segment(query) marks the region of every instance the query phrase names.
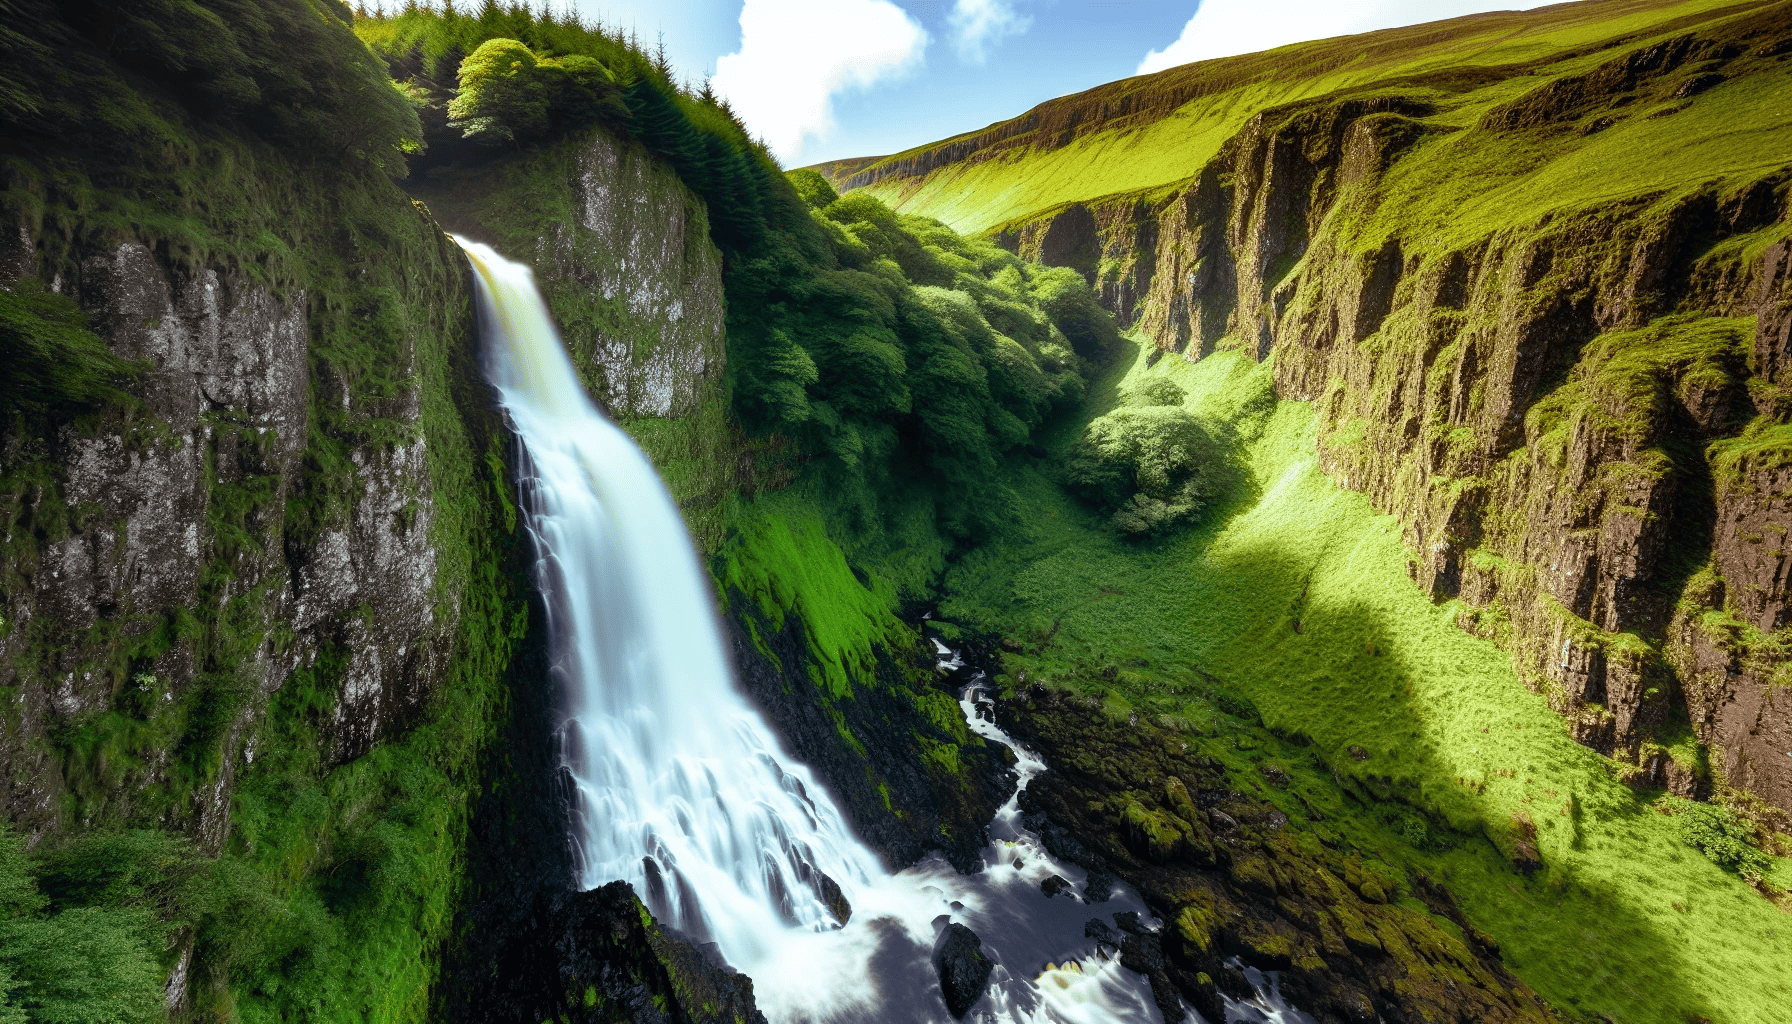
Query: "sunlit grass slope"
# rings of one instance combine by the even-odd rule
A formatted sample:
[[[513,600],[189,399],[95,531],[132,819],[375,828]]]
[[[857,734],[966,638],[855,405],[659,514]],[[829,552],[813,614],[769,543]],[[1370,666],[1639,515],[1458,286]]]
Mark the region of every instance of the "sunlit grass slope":
[[[1391,861],[1447,881],[1473,922],[1498,940],[1513,971],[1563,1011],[1630,1024],[1684,1024],[1696,1014],[1717,1022],[1783,1024],[1792,1005],[1792,917],[1679,839],[1676,798],[1634,792],[1617,781],[1608,760],[1571,740],[1560,717],[1519,682],[1505,653],[1457,628],[1455,605],[1435,606],[1408,579],[1397,524],[1358,494],[1337,488],[1317,469],[1312,409],[1270,397],[1271,369],[1225,352],[1196,364],[1169,358],[1147,368],[1144,345],[1096,387],[1084,420],[1066,423],[1047,446],[1052,456],[1004,480],[1020,497],[1024,523],[1013,538],[978,549],[951,570],[941,615],[958,625],[1009,636],[1008,674],[1103,695],[1114,712],[1166,716],[1223,761],[1246,768],[1267,758],[1296,778],[1286,809],[1302,829],[1334,830]],[[1186,403],[1232,436],[1251,482],[1237,499],[1198,529],[1144,544],[1122,540],[1051,478],[1087,422],[1150,377],[1171,377],[1189,394]],[[1249,696],[1271,730],[1310,738],[1313,745],[1240,743],[1211,697],[1215,685]],[[1513,819],[1520,812],[1534,822],[1543,868],[1528,878],[1509,864]],[[1282,800],[1254,771],[1241,771],[1238,784]],[[1782,861],[1773,869],[1782,885],[1792,873]]]
[[[1704,181],[1781,161],[1792,145],[1784,77],[1760,76],[1717,86],[1672,110],[1639,112],[1608,132],[1540,140],[1528,134],[1454,130],[1472,126],[1489,110],[1558,78],[1585,72],[1629,50],[1760,10],[1756,0],[1590,0],[1532,11],[1487,14],[1203,62],[1118,82],[1049,102],[1009,122],[872,162],[842,161],[839,171],[887,173],[863,189],[903,212],[934,217],[964,233],[985,231],[1071,203],[1172,189],[1193,177],[1254,115],[1277,107],[1329,97],[1397,95],[1433,106],[1424,123],[1436,132],[1425,159],[1402,159],[1401,165],[1428,168],[1429,175],[1389,185],[1407,200],[1447,214],[1467,181],[1477,184],[1470,225],[1489,213],[1497,223],[1520,223],[1548,206],[1579,204]],[[944,161],[950,148],[975,152]]]

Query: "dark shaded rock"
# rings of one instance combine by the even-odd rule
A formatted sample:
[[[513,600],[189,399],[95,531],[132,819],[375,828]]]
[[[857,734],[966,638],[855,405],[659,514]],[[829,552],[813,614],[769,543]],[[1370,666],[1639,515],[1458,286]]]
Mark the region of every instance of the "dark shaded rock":
[[[631,887],[620,880],[590,891],[567,895],[555,902],[553,950],[558,964],[560,1003],[553,1018],[573,1022],[614,1022],[621,1007],[623,1019],[640,1024],[670,1020],[698,1024],[762,1024],[766,1020],[756,1007],[751,980],[720,963],[719,954],[672,936],[655,926]]]
[[[1060,893],[1070,892],[1074,895],[1072,883],[1061,876],[1055,874],[1041,883],[1041,888],[1046,897],[1054,897]]]
[[[1083,868],[1114,873],[1135,889],[1165,926],[1153,933],[1133,914],[1117,915],[1115,929],[1098,920],[1084,929],[1090,938],[1120,937],[1121,963],[1149,978],[1156,1003],[1167,1019],[1182,1020],[1182,999],[1213,1020],[1222,1020],[1223,995],[1246,996],[1252,989],[1243,974],[1226,966],[1236,958],[1257,969],[1280,970],[1288,991],[1302,993],[1301,1008],[1319,1020],[1363,1021],[1364,1006],[1384,1020],[1469,1020],[1507,1024],[1543,1024],[1552,1018],[1544,1005],[1504,968],[1495,949],[1479,941],[1458,943],[1432,920],[1391,899],[1380,877],[1355,852],[1287,841],[1288,831],[1302,827],[1265,800],[1232,789],[1223,767],[1187,750],[1181,738],[1148,722],[1114,721],[1079,700],[1048,693],[997,705],[999,725],[1054,767],[1030,783],[1024,795],[1028,826],[1043,834],[1071,835]],[[1234,822],[1213,840],[1226,854],[1224,865],[1143,857],[1127,840],[1128,814],[1172,815],[1186,801]],[[1475,937],[1445,890],[1423,878],[1411,881],[1430,911]]]
[[[853,911],[851,905],[836,881],[824,873],[820,877],[820,894],[824,903],[839,924],[843,926],[850,921]]]
[[[949,923],[937,939],[932,959],[941,984],[942,994],[953,1017],[962,1018],[984,993],[994,962],[982,951],[980,941],[974,932],[963,924]]]
[[[1083,898],[1086,903],[1094,904],[1106,902],[1111,896],[1115,879],[1113,875],[1103,871],[1091,869],[1084,887]]]
[[[741,683],[794,755],[822,778],[856,833],[893,867],[910,865],[930,850],[939,849],[961,872],[979,869],[991,819],[1015,787],[1008,748],[975,739],[957,749],[961,771],[954,775],[926,771],[919,740],[956,744],[955,738],[928,720],[909,694],[934,685],[937,674],[926,650],[894,651],[878,647],[875,679],[855,680],[852,697],[838,700],[817,684],[809,668],[809,646],[800,617],[789,613],[778,629],[761,615],[754,601],[736,592],[730,595],[727,626]],[[863,745],[858,749],[844,742],[833,713],[839,713],[845,729]]]
[[[1115,928],[1098,918],[1092,918],[1085,924],[1084,936],[1117,948],[1121,945],[1123,937]]]

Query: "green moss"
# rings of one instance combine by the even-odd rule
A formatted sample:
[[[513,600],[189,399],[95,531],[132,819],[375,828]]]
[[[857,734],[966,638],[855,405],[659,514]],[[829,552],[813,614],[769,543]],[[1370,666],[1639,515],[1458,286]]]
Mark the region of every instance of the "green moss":
[[[854,680],[875,679],[875,646],[910,632],[893,614],[894,595],[888,583],[872,579],[870,589],[854,575],[839,547],[830,540],[822,517],[792,492],[780,492],[743,509],[718,559],[718,584],[725,596],[739,592],[777,629],[794,613],[802,622],[812,656],[811,671],[817,684],[836,699],[851,696]]]

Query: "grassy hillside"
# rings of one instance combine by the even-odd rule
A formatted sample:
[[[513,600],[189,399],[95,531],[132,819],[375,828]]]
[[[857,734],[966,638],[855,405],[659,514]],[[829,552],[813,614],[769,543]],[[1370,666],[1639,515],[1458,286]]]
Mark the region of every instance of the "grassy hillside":
[[[941,615],[959,628],[1003,636],[1008,686],[1024,680],[1098,696],[1117,717],[1137,713],[1173,727],[1237,772],[1237,786],[1273,797],[1254,767],[1269,764],[1298,778],[1283,808],[1302,830],[1346,840],[1366,853],[1446,882],[1476,926],[1496,938],[1513,972],[1562,1010],[1629,1024],[1682,1024],[1689,1019],[1776,1024],[1792,995],[1792,937],[1784,911],[1681,839],[1691,804],[1658,792],[1638,794],[1616,780],[1610,762],[1573,741],[1559,716],[1520,683],[1506,654],[1456,628],[1457,604],[1434,605],[1409,581],[1397,523],[1325,478],[1314,455],[1317,418],[1308,404],[1273,401],[1272,368],[1226,352],[1194,365],[1172,358],[1149,365],[1143,345],[1096,384],[1082,419],[1064,424],[1046,445],[1050,457],[1013,470],[1000,481],[1019,496],[1021,529],[962,558],[949,573]],[[1115,407],[1146,408],[1177,396],[1227,442],[1245,477],[1201,526],[1158,540],[1128,540],[1059,485],[1086,423]],[[1272,731],[1312,738],[1312,744],[1242,741],[1225,690],[1248,696]],[[1511,863],[1516,816],[1532,821],[1542,868],[1527,876]],[[1773,868],[1784,881],[1792,861]]]
[[[1784,108],[1785,73],[1716,86],[1577,139],[1508,138],[1461,153],[1462,141],[1487,134],[1469,131],[1489,110],[1533,90],[1690,29],[1758,14],[1772,5],[1748,0],[1592,0],[1534,11],[1487,14],[1196,63],[1051,101],[1009,122],[875,161],[845,161],[824,168],[844,187],[862,186],[900,212],[934,217],[963,232],[982,232],[1074,202],[1137,193],[1146,196],[1183,185],[1258,113],[1326,97],[1400,95],[1433,108],[1421,121],[1431,131],[1436,159],[1402,162],[1449,169],[1428,181],[1411,183],[1411,200],[1464,230],[1484,230],[1488,215],[1501,223],[1521,223],[1547,209],[1731,176],[1780,163],[1792,146],[1792,121]],[[1468,217],[1458,216],[1465,189],[1475,204]]]

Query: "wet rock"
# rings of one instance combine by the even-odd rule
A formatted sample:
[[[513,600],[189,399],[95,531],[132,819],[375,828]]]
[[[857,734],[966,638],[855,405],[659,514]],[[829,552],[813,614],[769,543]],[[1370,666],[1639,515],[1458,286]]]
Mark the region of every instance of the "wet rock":
[[[1061,893],[1070,893],[1074,899],[1073,885],[1066,879],[1059,875],[1054,874],[1041,883],[1041,890],[1048,897],[1054,897]]]
[[[1099,918],[1092,918],[1085,924],[1084,936],[1105,944],[1118,948],[1123,940],[1122,934],[1113,927]]]
[[[1136,910],[1114,914],[1113,919],[1117,928],[1128,935],[1140,935],[1145,933],[1139,914]]]
[[[1086,903],[1094,904],[1106,902],[1111,897],[1114,883],[1116,879],[1109,873],[1097,870],[1091,870],[1084,887],[1083,898]]]
[[[728,968],[715,951],[667,934],[655,924],[626,882],[617,881],[593,890],[562,895],[549,910],[547,933],[553,937],[540,951],[558,968],[559,1005],[552,1007],[553,1018],[575,1022],[614,1021],[617,1009],[630,1024],[655,1024],[662,1020],[690,1021],[694,1024],[764,1024],[765,1019],[756,1006],[751,979]]]
[[[837,882],[823,872],[820,876],[820,893],[824,904],[842,927],[850,921],[853,911],[851,906]]]
[[[950,923],[936,941],[932,960],[940,981],[942,994],[949,1010],[955,1018],[963,1018],[968,1011],[983,995],[994,964],[982,950],[980,941],[974,932],[962,924]]]

